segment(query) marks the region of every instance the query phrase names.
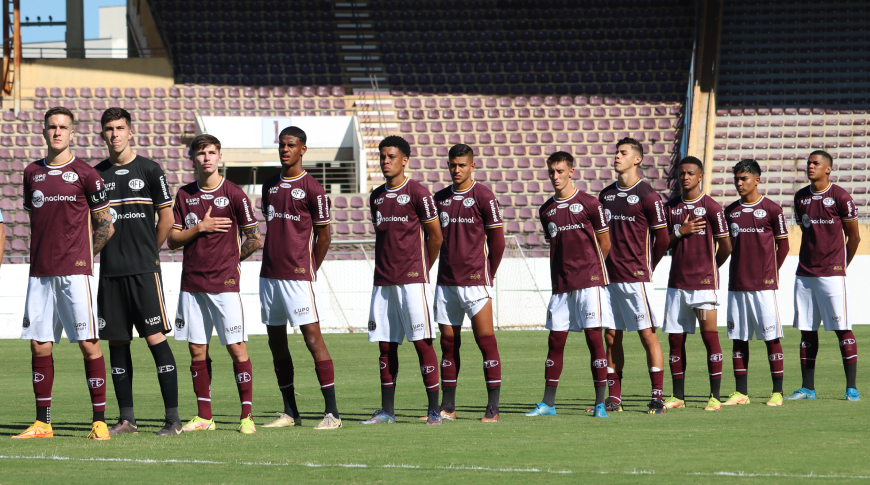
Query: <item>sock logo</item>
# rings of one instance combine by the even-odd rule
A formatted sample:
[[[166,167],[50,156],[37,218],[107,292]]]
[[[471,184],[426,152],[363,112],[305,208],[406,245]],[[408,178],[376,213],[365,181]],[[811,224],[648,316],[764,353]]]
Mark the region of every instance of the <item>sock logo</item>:
[[[743,358],[743,353],[740,351],[733,351],[732,356],[734,358]]]
[[[171,365],[165,365],[161,366],[157,366],[157,371],[159,374],[162,373],[166,373],[171,372],[175,370],[175,366]],[[113,374],[114,372],[114,367],[113,369]]]
[[[436,366],[421,366],[420,369],[422,374],[428,374],[433,372],[436,370]]]
[[[545,366],[547,367],[551,367],[555,365],[555,363],[554,361],[550,359],[546,359]]]
[[[721,353],[717,353],[715,354],[711,354],[709,358],[710,363],[711,362],[722,362],[723,360],[723,354]]]
[[[782,353],[772,353],[774,354],[769,354],[768,359],[769,357],[769,361],[773,362],[774,361],[782,361],[784,357]]]
[[[669,362],[673,364],[681,361],[681,356],[671,355],[669,357]]]
[[[812,344],[808,342],[802,341],[801,344],[801,348],[811,348],[812,346]]]
[[[196,371],[192,373],[192,378],[196,378],[198,375],[198,371]]]
[[[387,363],[382,361],[379,362],[380,368],[382,370],[383,370],[387,368]]]
[[[236,380],[238,384],[244,383],[251,382],[252,378],[250,374],[247,372],[242,372],[237,374],[236,375]]]
[[[97,389],[104,386],[105,382],[105,379],[99,378],[88,378],[88,384],[91,389]]]
[[[125,368],[113,367],[111,369],[111,374],[114,375],[118,375],[125,374],[126,372]]]
[[[442,359],[441,363],[439,364],[443,367],[450,367],[453,365],[452,361],[446,360],[448,359]]]
[[[45,377],[43,374],[37,372],[33,372],[33,381],[34,383],[38,383],[43,381]]]
[[[593,367],[599,369],[606,368],[607,366],[607,359],[597,359],[593,361]]]
[[[839,345],[842,347],[846,345],[852,345],[856,344],[856,340],[854,339],[845,339],[841,341]]]
[[[652,397],[661,399],[663,396],[663,391],[660,389],[653,389],[652,392]]]
[[[485,360],[484,363],[484,368],[488,369],[493,368],[499,366],[499,361],[497,360]]]
[[[607,380],[607,385],[610,387],[614,386],[616,381],[614,380],[609,380],[611,379]]]

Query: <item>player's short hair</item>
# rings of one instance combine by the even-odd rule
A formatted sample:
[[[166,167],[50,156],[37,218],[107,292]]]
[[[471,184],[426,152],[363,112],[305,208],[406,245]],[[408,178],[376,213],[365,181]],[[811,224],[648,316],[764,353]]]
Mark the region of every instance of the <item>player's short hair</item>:
[[[630,145],[642,158],[644,155],[643,148],[642,144],[635,139],[629,137],[625,137],[616,143],[616,149],[623,145]]]
[[[827,159],[829,165],[832,166],[833,164],[833,159],[831,155],[827,152],[823,150],[816,150],[809,154],[808,159],[814,156],[815,155],[820,155]]]
[[[699,167],[702,172],[704,171],[704,166],[702,162],[697,158],[693,156],[687,156],[680,161],[679,166],[683,165],[684,164],[693,164]]]
[[[219,153],[221,149],[221,144],[219,140],[215,136],[208,134],[202,134],[196,136],[191,142],[189,148],[191,159],[195,156],[196,152],[208,146],[214,145]]]
[[[129,112],[122,108],[117,107],[113,107],[104,111],[101,117],[101,127],[105,127],[106,124],[113,121],[121,119],[125,120],[128,127],[132,127],[132,118]]]
[[[457,144],[450,148],[448,155],[448,159],[452,160],[459,157],[471,156],[473,159],[473,152],[472,148],[465,144]]]
[[[574,168],[574,157],[570,153],[563,151],[558,151],[551,154],[546,161],[548,169],[554,163],[561,162],[565,162],[570,168]]]
[[[70,118],[71,122],[75,122],[75,118],[72,112],[68,109],[64,107],[60,106],[56,106],[47,110],[44,116],[44,122],[47,122],[49,118],[53,116],[58,114],[67,116]]]
[[[403,138],[399,136],[395,135],[385,137],[380,143],[379,146],[379,153],[383,148],[390,147],[395,147],[407,157],[410,157],[410,151],[411,151],[409,143]]]
[[[294,126],[290,126],[285,128],[281,131],[279,135],[279,139],[284,136],[291,136],[295,137],[305,145],[307,141],[307,136],[305,132],[301,128]]]
[[[739,173],[750,173],[756,176],[761,176],[761,170],[759,165],[756,160],[752,159],[744,159],[740,161],[733,167],[732,172],[735,176]]]

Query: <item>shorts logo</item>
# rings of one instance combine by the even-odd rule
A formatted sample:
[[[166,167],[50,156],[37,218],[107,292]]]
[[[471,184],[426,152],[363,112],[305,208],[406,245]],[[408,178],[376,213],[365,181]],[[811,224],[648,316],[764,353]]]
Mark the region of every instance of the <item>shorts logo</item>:
[[[307,315],[310,311],[310,307],[306,307],[302,308],[297,308],[293,310],[293,313],[298,316]]]
[[[597,359],[593,361],[593,367],[599,369],[608,367],[607,366],[607,359]]]
[[[144,188],[145,184],[143,180],[139,179],[133,179],[128,182],[128,184],[129,188],[135,191],[140,190]]]
[[[673,355],[670,355],[669,358],[669,363],[676,363],[681,361],[681,357]]]
[[[475,201],[473,198],[467,198],[463,200],[463,206],[467,208],[469,208],[474,205]]]
[[[177,318],[175,321],[175,325],[178,330],[180,330],[184,328],[185,324],[184,320],[180,318]]]
[[[839,323],[842,319],[842,317],[840,316],[836,316],[836,315],[831,317],[832,322],[837,323]]]
[[[100,330],[104,329],[106,325],[106,322],[104,318],[100,317],[98,319],[98,326]]]
[[[382,361],[380,361],[379,364],[380,369],[383,370],[387,368],[387,363]]]
[[[33,382],[36,383],[41,382],[44,380],[45,376],[42,374],[37,372],[33,372]]]
[[[763,209],[758,209],[753,212],[753,215],[757,218],[764,218],[767,214],[767,212]]]
[[[156,325],[161,323],[161,318],[160,316],[156,316],[151,318],[145,319],[145,324],[148,325]]]
[[[551,367],[555,365],[555,363],[554,361],[550,359],[546,359],[545,363],[545,367]]]
[[[78,174],[74,172],[67,172],[62,175],[63,180],[67,182],[68,183],[72,183],[76,182],[79,178]]]
[[[235,325],[237,326],[228,327],[226,332],[229,334],[241,333],[242,329],[242,325]]]
[[[695,208],[693,212],[695,216],[700,217],[705,215],[706,213],[706,209],[703,207],[697,207],[699,208]]]
[[[596,317],[596,313],[594,312],[587,312],[585,315],[586,320],[593,319]]]
[[[237,374],[236,375],[236,379],[237,383],[244,383],[251,382],[251,377],[250,373],[246,372],[242,372]]]
[[[549,311],[547,313],[547,320],[550,321],[552,320],[552,313],[553,312]]]
[[[75,324],[76,330],[83,330],[87,328],[87,323],[82,322],[78,322]]]
[[[226,197],[219,197],[214,200],[214,205],[219,208],[224,208],[228,206],[230,202],[228,198]]]
[[[29,328],[30,324],[30,323],[29,319],[25,317],[24,319],[23,317],[23,322],[22,327],[25,328]]]
[[[401,205],[405,205],[410,202],[410,196],[406,194],[400,194],[396,199],[397,202]]]
[[[498,360],[488,360],[484,361],[484,368],[486,369],[490,369],[496,367],[500,364]]]
[[[299,188],[298,188],[291,190],[291,195],[294,199],[299,200],[304,199],[306,194],[305,191]]]
[[[728,320],[727,325],[728,330],[734,330],[735,326],[735,325],[733,321],[729,321]]]
[[[719,353],[715,354],[711,354],[709,358],[710,362],[722,362],[723,360],[723,354]]]
[[[835,200],[834,199],[830,197],[827,197],[822,200],[824,206],[829,207],[833,206],[835,204]]]
[[[450,217],[448,213],[444,212],[443,211],[440,215],[440,222],[442,227],[446,227],[449,223],[450,221]]]
[[[175,366],[171,365],[166,365],[162,366],[158,366],[157,368],[157,372],[160,373],[166,373],[171,372],[175,370]]]
[[[88,378],[88,384],[91,389],[97,389],[104,386],[105,382],[105,379],[99,378]]]
[[[846,345],[853,345],[857,342],[856,341],[855,339],[846,339],[840,342],[840,346],[842,347]]]
[[[782,353],[776,353],[768,355],[769,361],[781,361],[785,358],[784,357]]]
[[[436,366],[421,366],[420,369],[422,374],[428,374],[433,372],[436,370]]]
[[[635,315],[636,321],[636,322],[640,322],[645,320],[645,314],[640,313]]]
[[[768,327],[764,327],[764,329],[763,329],[765,333],[768,333],[773,331],[775,327],[773,326],[766,326]]]
[[[453,362],[446,359],[442,359],[442,360],[440,363],[441,367],[449,367],[453,366]]]
[[[125,374],[126,372],[125,368],[113,367],[111,369],[111,374],[114,375],[118,375]]]
[[[638,196],[636,195],[629,195],[626,200],[629,204],[633,205],[639,202],[640,200]]]
[[[369,331],[373,331],[376,330],[377,326],[376,322],[372,321],[369,321],[368,324],[368,329]]]
[[[417,324],[413,324],[412,326],[412,330],[423,330],[424,326],[424,324],[423,323],[419,323]]]
[[[569,209],[570,211],[575,214],[580,213],[583,209],[583,208],[582,204],[577,203],[569,205]]]

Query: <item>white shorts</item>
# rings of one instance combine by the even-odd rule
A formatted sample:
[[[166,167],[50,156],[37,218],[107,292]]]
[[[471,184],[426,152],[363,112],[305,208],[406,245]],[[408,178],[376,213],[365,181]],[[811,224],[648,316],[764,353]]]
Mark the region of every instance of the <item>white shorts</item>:
[[[195,292],[188,292],[182,291],[179,296],[178,307],[175,324],[175,339],[201,345],[209,344],[213,329],[217,331],[221,345],[234,344],[247,341],[247,332],[240,294],[236,292],[217,293]]]
[[[666,333],[684,333],[695,334],[696,316],[694,310],[715,310],[719,304],[716,290],[687,290],[672,288],[668,288],[666,295],[664,325],[662,330]]]
[[[852,326],[847,300],[847,293],[846,280],[844,276],[812,277],[796,276],[794,290],[794,302],[795,308],[794,327],[802,331],[817,331],[822,322],[826,331],[845,330],[851,330]]]
[[[779,299],[777,290],[765,290],[761,291],[728,291],[727,321],[728,339],[747,341],[752,340],[755,333],[755,339],[767,341],[783,338],[783,332],[779,316]]]
[[[261,308],[261,315],[262,323],[276,326],[285,325],[289,322],[292,327],[319,322],[319,316],[316,305],[317,288],[316,282],[263,278],[261,276],[259,284],[259,293]]]
[[[612,328],[622,331],[635,331],[661,327],[653,312],[654,300],[653,302],[654,291],[653,284],[649,282],[618,282],[606,286],[606,297],[612,312],[614,322]]]
[[[605,328],[612,328],[613,320],[611,309],[607,304],[605,287],[597,286],[559,294],[552,294],[548,308],[545,328],[552,331],[572,331],[579,332],[585,329]]]
[[[29,277],[21,338],[41,342],[50,342],[59,343],[64,329],[71,343],[99,338],[97,310],[97,287],[94,283],[94,277],[90,275],[68,275],[70,276]]]
[[[408,341],[412,342],[418,340],[435,338],[436,325],[432,317],[429,302],[429,285],[424,283],[413,283],[402,285],[380,286],[373,286],[368,326],[370,342],[396,342],[401,344],[406,336]]]
[[[436,323],[442,325],[461,326],[466,315],[470,320],[491,300],[493,293],[492,288],[487,286],[447,286],[437,285],[435,291],[434,311]]]

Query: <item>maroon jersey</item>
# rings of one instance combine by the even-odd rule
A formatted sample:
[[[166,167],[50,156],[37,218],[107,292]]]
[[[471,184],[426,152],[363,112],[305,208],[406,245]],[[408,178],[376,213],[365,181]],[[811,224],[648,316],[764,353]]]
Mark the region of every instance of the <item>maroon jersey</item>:
[[[846,276],[846,250],[842,221],[856,220],[858,216],[857,208],[851,196],[838,185],[831,184],[822,192],[814,192],[811,186],[804,187],[796,193],[794,200],[797,220],[802,226],[802,235],[797,275],[811,277]]]
[[[109,202],[104,183],[98,172],[84,161],[72,157],[65,164],[48,165],[44,159],[30,164],[25,168],[23,186],[24,197],[23,208],[30,212],[31,236],[31,255],[30,276],[37,277],[64,276],[81,274],[93,275],[93,254],[91,214],[109,209]]]
[[[687,290],[718,289],[719,277],[715,257],[716,249],[713,239],[729,237],[724,213],[718,203],[710,197],[703,194],[698,199],[691,201],[684,201],[681,197],[672,199],[665,205],[666,215],[668,219],[669,232],[673,233],[680,228],[687,215],[693,218],[703,218],[706,223],[705,229],[695,234],[681,237],[674,248],[669,277],[668,287]]]
[[[231,219],[231,225],[226,233],[215,232],[201,234],[184,246],[181,291],[218,293],[227,292],[239,292],[240,268],[241,230],[256,226],[252,207],[246,195],[239,186],[223,178],[217,186],[209,189],[201,188],[198,181],[184,186],[177,192],[174,210],[174,229],[184,230],[192,227],[201,222],[208,209],[211,208],[210,218],[222,217]]]
[[[566,199],[549,198],[539,209],[539,217],[545,234],[545,238],[550,244],[550,259],[552,294],[565,293],[580,289],[610,284],[603,255],[596,239],[596,234],[609,231],[603,207],[596,198],[576,188],[574,194]]]
[[[624,189],[616,182],[605,188],[599,195],[599,200],[603,206],[610,229],[611,249],[605,262],[611,282],[651,282],[653,273],[650,234],[650,229],[654,230],[667,227],[661,198],[647,182],[639,180],[632,186]]]
[[[315,225],[328,225],[331,219],[329,207],[329,199],[321,185],[307,171],[294,178],[285,178],[280,174],[271,177],[262,186],[262,201],[263,213],[267,221],[267,235],[260,277],[276,279],[310,281],[316,281],[316,271],[313,250]]]
[[[778,271],[776,257],[776,239],[788,239],[788,232],[784,215],[780,206],[766,197],[762,197],[753,204],[744,204],[739,200],[729,205],[725,212],[729,223],[732,249],[729,271],[729,291],[757,291],[778,289]]]
[[[436,220],[438,216],[433,199],[428,190],[419,183],[407,177],[405,181],[400,187],[390,189],[384,184],[373,191],[370,197],[371,216],[376,232],[375,269],[374,286],[387,286],[414,283],[428,283],[429,261],[424,232],[421,224]]]
[[[492,285],[494,277],[491,273],[489,265],[486,240],[486,230],[503,226],[498,203],[492,191],[481,184],[474,182],[470,188],[462,192],[455,192],[452,185],[436,193],[434,198],[437,209],[440,213],[443,241],[440,252],[437,284],[447,286],[469,286]]]

